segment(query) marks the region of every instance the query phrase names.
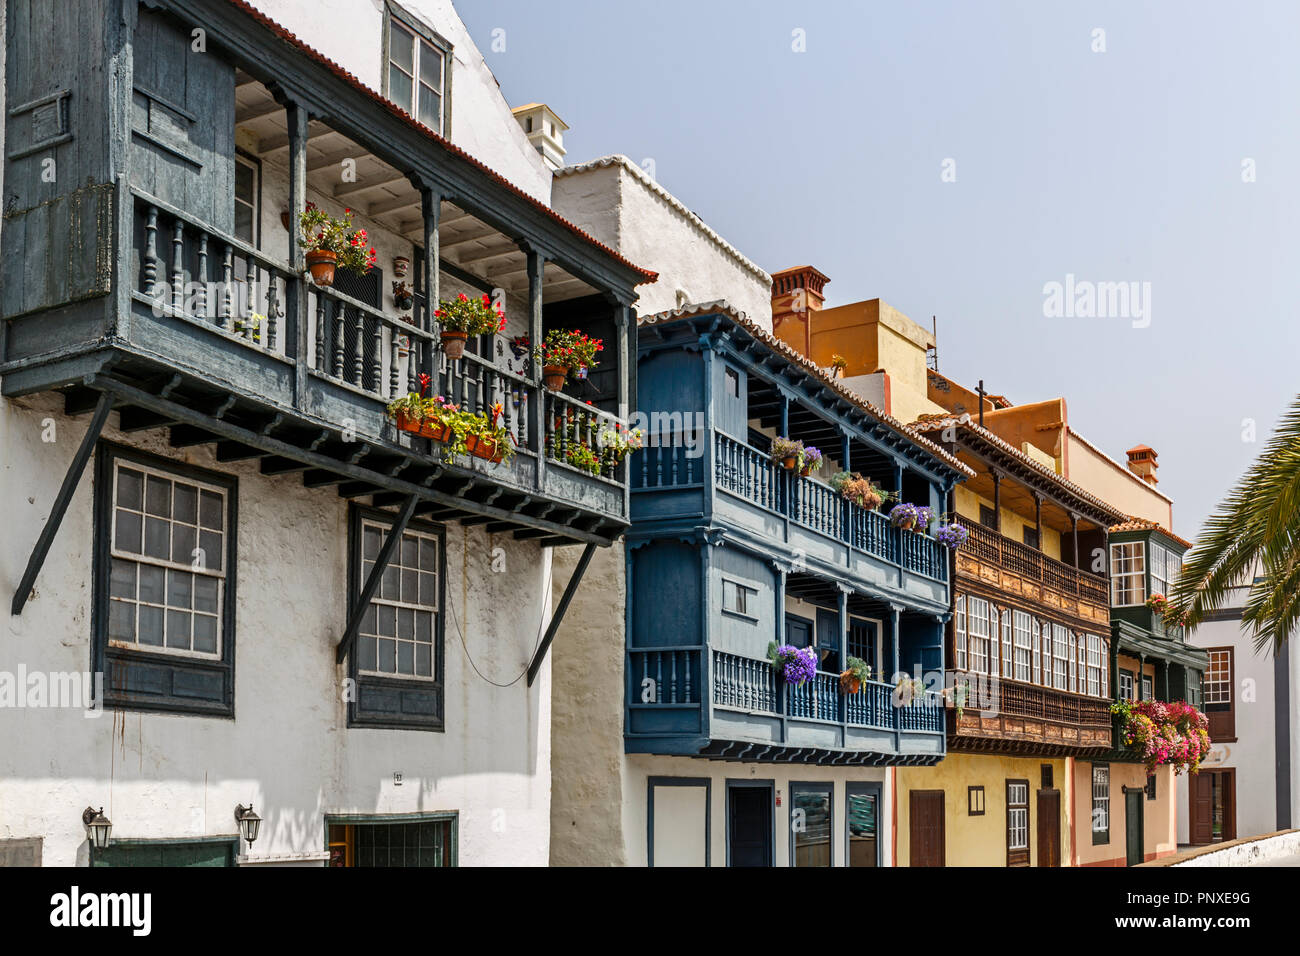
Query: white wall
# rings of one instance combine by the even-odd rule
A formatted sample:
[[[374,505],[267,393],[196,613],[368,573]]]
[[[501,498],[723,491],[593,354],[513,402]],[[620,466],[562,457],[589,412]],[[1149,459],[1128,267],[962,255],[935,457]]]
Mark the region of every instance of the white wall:
[[[530,690],[524,681],[498,688],[523,673],[549,609],[549,556],[535,545],[452,525],[448,531],[445,733],[348,728],[333,649],[345,622],[347,506],[334,489],[307,490],[296,477],[267,478],[251,463],[217,466],[206,448],[177,453],[156,433],[120,434],[110,426],[105,437],[238,477],[238,587],[235,720],[119,711],[88,720],[80,710],[0,709],[0,838],[45,837],[44,863],[55,865],[85,864],[88,851],[79,814],[88,805],[103,806],[117,837],[172,838],[232,834],[234,805],[251,801],[265,822],[253,856],[321,852],[324,813],[390,813],[459,810],[461,864],[544,865],[549,849],[550,665]],[[9,502],[0,557],[0,671],[86,671],[90,665],[92,465],[80,484],[23,615],[10,617],[8,603],[88,421],[65,419],[54,396],[29,399],[0,401],[0,499]],[[491,572],[492,548],[505,548],[506,573]],[[56,441],[42,441],[53,421]]]
[[[699,303],[722,299],[771,331],[771,276],[727,246],[724,241],[630,161],[620,155],[571,168],[557,175],[552,190],[552,204],[557,212],[643,268],[659,272],[658,282],[640,287],[636,311],[642,316],[676,308],[678,290],[684,291],[686,302]]]
[[[549,202],[552,173],[515,121],[495,79],[450,0],[401,0],[400,6],[424,22],[453,45],[452,99],[450,140],[537,200]],[[382,91],[383,0],[317,0],[311,4],[297,0],[249,0],[252,4],[325,56],[352,72],[360,81],[376,91]]]

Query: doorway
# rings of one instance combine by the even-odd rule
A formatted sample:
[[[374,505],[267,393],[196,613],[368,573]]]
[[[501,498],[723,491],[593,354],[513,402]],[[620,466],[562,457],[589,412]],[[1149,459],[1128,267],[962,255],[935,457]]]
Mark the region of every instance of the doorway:
[[[1060,793],[1056,789],[1048,790],[1040,789],[1037,794],[1037,865],[1041,867],[1059,867],[1061,850]]]
[[[771,782],[729,782],[727,786],[727,853],[728,865],[734,867],[769,867],[774,865],[773,856],[773,812],[774,792]]]
[[[1144,807],[1146,791],[1144,787],[1138,788],[1124,787],[1125,809],[1126,865],[1134,866],[1144,862]]]
[[[1189,839],[1193,845],[1202,845],[1236,839],[1235,813],[1235,770],[1207,770],[1203,769],[1189,779]]]
[[[911,790],[909,794],[909,865],[913,867],[945,867],[945,821],[944,790]]]

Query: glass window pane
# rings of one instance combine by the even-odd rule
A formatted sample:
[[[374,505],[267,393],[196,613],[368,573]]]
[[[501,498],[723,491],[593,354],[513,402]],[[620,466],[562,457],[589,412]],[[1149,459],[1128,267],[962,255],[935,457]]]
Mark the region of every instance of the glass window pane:
[[[142,564],[139,568],[139,601],[157,604],[164,603],[165,570],[152,565]]]
[[[397,636],[406,641],[413,640],[415,635],[414,610],[409,608],[399,608],[397,615]]]
[[[419,68],[421,83],[427,85],[436,92],[441,92],[442,84],[442,54],[438,49],[421,39],[419,50],[420,59]]]
[[[136,605],[117,600],[110,600],[110,607],[108,629],[108,636],[110,640],[135,642],[135,621]]]
[[[170,648],[183,649],[190,649],[190,626],[191,616],[188,612],[168,609],[167,614],[167,620],[166,646]]]
[[[418,566],[418,540],[413,536],[408,534],[403,536],[401,543],[399,563],[406,568],[414,568]]]
[[[377,641],[378,653],[378,670],[389,673],[394,673],[396,664],[395,661],[396,654],[395,647],[395,641],[388,639],[380,639]]]
[[[204,653],[217,653],[217,617],[203,614],[196,614],[193,619],[194,633],[193,649],[197,652]]]
[[[197,533],[194,527],[182,524],[173,524],[172,547],[172,553],[171,560],[176,563],[185,564],[193,564],[195,560],[195,550],[197,546]]]
[[[358,636],[358,669],[365,671],[372,671],[376,669],[376,638],[367,636]]]
[[[411,110],[413,81],[410,77],[404,74],[394,65],[390,65],[389,76],[389,99],[400,108],[409,114]]]
[[[147,477],[145,504],[146,514],[162,517],[171,517],[171,481],[151,475]]]
[[[193,576],[187,572],[168,571],[168,605],[174,608],[184,608],[189,610],[192,606]]]
[[[254,204],[256,197],[256,179],[255,168],[250,164],[237,160],[235,164],[235,197],[250,205]]]
[[[379,606],[377,609],[377,623],[378,629],[377,633],[382,636],[391,637],[395,635],[396,622],[395,621],[395,608],[388,606]]]
[[[114,548],[123,552],[137,554],[141,552],[142,518],[137,514],[119,509],[116,513],[116,523]]]
[[[414,645],[405,641],[400,641],[398,644],[398,672],[404,674],[412,674],[414,671]]]
[[[417,603],[434,608],[438,607],[437,592],[437,580],[436,575],[427,573],[419,573],[419,589]]]
[[[432,677],[432,666],[431,647],[426,644],[420,644],[415,646],[415,672],[417,676]]]
[[[418,586],[419,571],[404,568],[401,572],[401,600],[406,603],[418,603],[419,599]]]
[[[252,244],[254,237],[253,208],[242,203],[235,202],[235,236],[245,242]]]
[[[136,573],[137,565],[132,562],[113,558],[111,565],[110,580],[110,595],[114,597],[121,597],[135,599],[136,595]]]
[[[437,571],[437,546],[434,540],[422,537],[419,541],[419,566],[421,570],[428,571]]]
[[[131,469],[119,467],[117,483],[117,505],[136,510],[142,510],[144,473]]]
[[[792,821],[795,845],[795,866],[831,866],[830,849],[830,804],[831,796],[829,791],[798,791],[793,794]]]
[[[413,73],[413,67],[414,35],[403,27],[397,20],[390,20],[389,55],[391,61],[409,73]]]
[[[223,497],[216,493],[202,489],[200,499],[200,525],[204,528],[219,531],[224,529],[223,513],[224,509]]]
[[[224,569],[223,536],[217,532],[204,531],[200,533],[199,547],[203,550],[199,557],[200,567],[216,572],[220,572]]]
[[[161,608],[142,606],[139,609],[139,643],[143,645],[163,646],[163,612]]]
[[[217,603],[218,599],[218,584],[216,579],[198,574],[194,578],[194,610],[216,614],[218,609]]]
[[[381,546],[382,536],[380,529],[372,526],[365,526],[363,530],[363,558],[369,562],[373,562],[377,556]]]
[[[145,540],[144,555],[161,560],[167,560],[170,555],[170,522],[165,519],[147,516],[145,526]]]
[[[379,597],[383,599],[396,601],[400,599],[399,592],[400,572],[398,567],[390,563],[384,570]]]
[[[177,482],[174,486],[173,505],[174,510],[173,515],[175,520],[197,525],[197,509],[198,489],[192,485]]]
[[[420,86],[417,119],[426,126],[436,131],[441,132],[440,113],[440,96],[431,88],[422,84]]]

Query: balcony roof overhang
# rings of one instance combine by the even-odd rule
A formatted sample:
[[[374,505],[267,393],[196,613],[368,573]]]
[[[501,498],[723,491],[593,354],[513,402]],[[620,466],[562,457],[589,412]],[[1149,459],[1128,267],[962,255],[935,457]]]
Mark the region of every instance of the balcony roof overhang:
[[[1126,652],[1136,656],[1159,659],[1201,671],[1209,669],[1208,652],[1167,637],[1160,637],[1123,619],[1111,619],[1116,652]]]
[[[313,119],[322,120],[383,160],[419,187],[433,191],[514,241],[536,250],[547,259],[561,264],[569,274],[629,304],[636,299],[635,285],[656,281],[657,273],[639,267],[588,234],[460,148],[416,120],[244,0],[150,0],[190,25],[206,29],[210,49],[220,49],[237,67],[266,85],[281,101],[301,104]]]

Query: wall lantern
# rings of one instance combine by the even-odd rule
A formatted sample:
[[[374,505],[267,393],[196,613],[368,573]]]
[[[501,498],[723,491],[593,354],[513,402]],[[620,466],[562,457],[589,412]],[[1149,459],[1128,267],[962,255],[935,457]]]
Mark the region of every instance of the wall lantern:
[[[98,811],[91,807],[87,807],[83,812],[82,819],[86,829],[87,837],[95,849],[102,850],[108,846],[110,839],[112,827],[112,823],[103,813],[102,806]]]
[[[261,819],[253,810],[252,806],[236,805],[235,816],[239,829],[241,837],[246,840],[250,848],[257,838],[260,830]]]

